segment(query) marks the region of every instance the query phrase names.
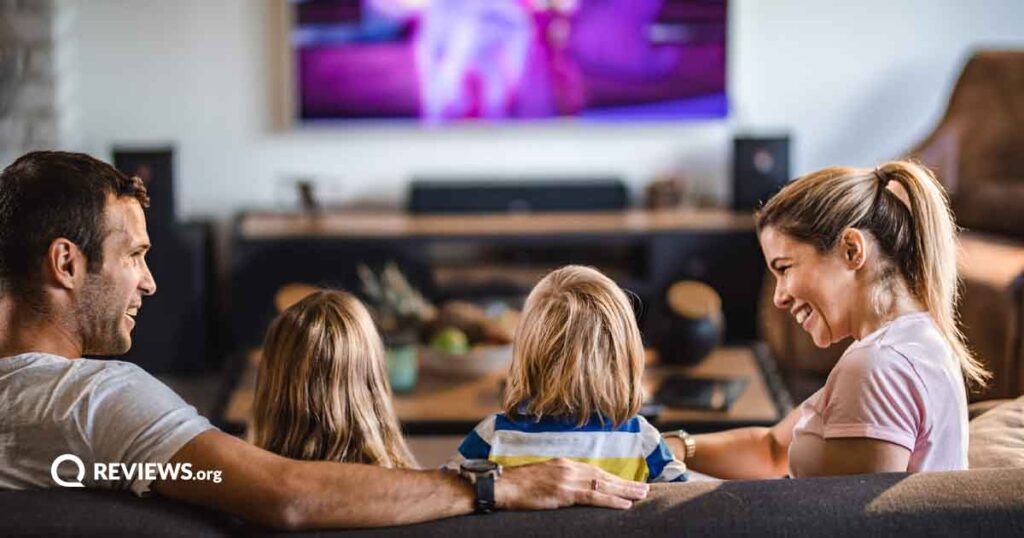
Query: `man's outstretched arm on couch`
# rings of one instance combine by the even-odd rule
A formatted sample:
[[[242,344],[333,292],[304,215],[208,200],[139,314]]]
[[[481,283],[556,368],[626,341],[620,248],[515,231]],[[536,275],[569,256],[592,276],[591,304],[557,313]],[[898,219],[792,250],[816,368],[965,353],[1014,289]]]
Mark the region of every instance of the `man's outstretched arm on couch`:
[[[371,465],[289,460],[218,431],[206,431],[190,441],[171,459],[171,463],[191,463],[193,471],[220,470],[222,483],[206,481],[161,481],[153,483],[153,489],[162,495],[235,514],[246,520],[281,529],[344,528],[402,525],[470,513],[473,509],[473,493],[467,482],[453,473],[389,469]],[[550,509],[577,504],[623,509],[646,496],[648,485],[623,480],[592,466],[564,460],[553,461],[507,469],[496,485],[496,500],[500,509]],[[596,478],[598,489],[592,487]]]

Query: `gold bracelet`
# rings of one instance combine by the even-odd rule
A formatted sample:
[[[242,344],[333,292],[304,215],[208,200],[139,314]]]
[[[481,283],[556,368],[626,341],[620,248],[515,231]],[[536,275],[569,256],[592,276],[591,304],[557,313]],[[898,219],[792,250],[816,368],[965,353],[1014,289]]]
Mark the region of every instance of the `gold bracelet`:
[[[674,437],[680,439],[685,448],[685,453],[682,460],[684,461],[692,459],[696,451],[696,444],[694,436],[682,429],[662,433],[663,438]]]

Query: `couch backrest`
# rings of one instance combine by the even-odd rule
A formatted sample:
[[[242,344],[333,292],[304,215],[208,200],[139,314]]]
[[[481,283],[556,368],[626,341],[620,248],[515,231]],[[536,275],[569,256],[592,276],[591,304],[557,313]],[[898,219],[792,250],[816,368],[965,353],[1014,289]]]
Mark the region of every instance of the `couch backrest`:
[[[466,516],[393,529],[322,532],[317,536],[445,536],[486,537],[553,536],[619,537],[698,536],[897,536],[1024,536],[1024,469],[1001,469],[961,472],[873,475],[790,480],[737,481],[655,485],[650,497],[627,511],[587,508],[577,508],[546,512],[497,513],[486,516]],[[230,519],[161,499],[139,499],[125,493],[72,490],[0,492],[0,535],[111,535],[178,536],[276,535],[270,531],[242,526]]]

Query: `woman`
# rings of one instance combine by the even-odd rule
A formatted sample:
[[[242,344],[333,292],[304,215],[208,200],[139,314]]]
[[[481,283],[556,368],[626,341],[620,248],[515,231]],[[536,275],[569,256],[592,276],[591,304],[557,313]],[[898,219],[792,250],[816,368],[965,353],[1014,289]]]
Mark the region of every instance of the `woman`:
[[[722,478],[756,478],[967,469],[968,432],[967,403],[964,379],[983,387],[989,375],[966,348],[955,317],[958,293],[956,228],[943,189],[928,169],[914,163],[896,161],[874,169],[830,168],[799,178],[773,197],[757,215],[758,236],[769,268],[777,280],[773,303],[791,314],[820,348],[850,337],[855,339],[831,371],[825,385],[773,428],[745,428],[691,437],[683,433],[668,440],[674,452],[694,471]]]

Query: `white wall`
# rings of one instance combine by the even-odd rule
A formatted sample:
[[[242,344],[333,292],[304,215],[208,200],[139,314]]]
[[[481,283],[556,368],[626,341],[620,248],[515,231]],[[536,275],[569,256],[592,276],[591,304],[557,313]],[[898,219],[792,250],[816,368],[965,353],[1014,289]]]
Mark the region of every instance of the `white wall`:
[[[62,134],[65,146],[108,157],[111,145],[171,142],[177,147],[178,201],[181,216],[226,216],[243,207],[276,205],[291,177],[313,175],[332,198],[381,197],[399,200],[410,175],[432,173],[579,174],[620,173],[637,191],[658,172],[677,168],[720,198],[727,196],[731,139],[733,132],[772,133],[789,131],[794,137],[794,174],[834,164],[868,165],[896,155],[929,132],[940,116],[953,83],[970,49],[986,45],[1024,47],[1024,3],[1019,0],[862,0],[858,2],[823,2],[819,0],[732,0],[730,26],[730,90],[734,114],[727,120],[680,124],[577,126],[570,122],[519,127],[481,127],[426,131],[413,127],[361,127],[271,132],[267,78],[267,6],[263,0],[61,0],[61,23],[68,26],[58,54],[61,76]]]

